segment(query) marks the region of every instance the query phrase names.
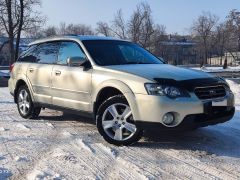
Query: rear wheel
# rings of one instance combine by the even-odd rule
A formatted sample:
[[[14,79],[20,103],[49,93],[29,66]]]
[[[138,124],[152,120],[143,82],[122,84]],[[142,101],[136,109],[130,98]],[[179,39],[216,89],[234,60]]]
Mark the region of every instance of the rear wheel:
[[[21,117],[25,118],[34,119],[38,117],[40,113],[41,109],[41,107],[34,107],[32,100],[31,95],[27,87],[27,86],[23,85],[25,86],[21,86],[18,90],[17,97],[17,105],[19,113],[21,116]]]
[[[130,107],[127,101],[123,95],[116,95],[106,100],[100,107],[98,111],[96,119],[97,119],[97,126],[100,133],[106,141],[112,144],[119,145],[129,145],[137,141],[141,138],[142,132],[142,131],[138,129],[133,118],[132,112]]]

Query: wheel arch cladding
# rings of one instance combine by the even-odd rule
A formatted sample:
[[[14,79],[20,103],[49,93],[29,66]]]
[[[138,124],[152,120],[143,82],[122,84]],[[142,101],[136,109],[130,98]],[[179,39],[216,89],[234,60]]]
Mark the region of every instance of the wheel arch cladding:
[[[96,115],[98,108],[101,105],[98,103],[99,97],[100,99],[103,92],[108,93],[108,91],[113,90],[114,92],[109,93],[113,96],[119,94],[125,95],[124,96],[128,102],[130,106],[133,111],[133,115],[135,118],[135,112],[134,114],[136,107],[135,96],[133,92],[128,85],[122,82],[123,81],[115,80],[109,80],[111,81],[106,81],[100,84],[95,92],[94,94],[93,92],[93,103],[94,101],[93,109],[94,115]],[[107,96],[107,98],[111,97],[112,96]]]
[[[21,86],[26,85],[27,86],[26,80],[25,82],[23,79],[19,79],[16,83],[15,89],[14,92],[14,102],[17,103],[17,94],[18,90]]]

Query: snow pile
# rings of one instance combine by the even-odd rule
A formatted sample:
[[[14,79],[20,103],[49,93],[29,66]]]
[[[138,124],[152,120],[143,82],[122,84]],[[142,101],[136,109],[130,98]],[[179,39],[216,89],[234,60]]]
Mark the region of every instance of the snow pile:
[[[16,126],[19,130],[26,131],[30,131],[32,129],[27,126],[20,123],[19,122]]]
[[[17,156],[13,159],[17,162],[26,161],[24,162],[28,161],[28,158],[24,156]]]
[[[61,176],[61,175],[57,173],[50,173],[52,172],[38,170],[34,170],[34,171],[27,175],[27,180],[48,180],[52,179],[55,180],[66,179],[62,177]]]
[[[65,137],[70,137],[74,135],[70,133],[71,132],[65,131],[62,133]]]
[[[204,72],[210,72],[214,73],[215,71],[215,73],[220,72],[240,72],[240,66],[232,67],[228,67],[227,69],[223,69],[223,67],[221,66],[217,67],[201,67],[203,68],[196,67],[191,69],[206,71]]]
[[[113,158],[116,158],[117,156],[117,152],[113,149],[102,144],[103,143],[99,143],[95,145],[99,146],[98,147],[104,151]]]
[[[94,153],[94,151],[90,146],[90,145],[85,142],[81,139],[78,139],[76,144],[80,146],[79,147],[84,149],[91,153]]]
[[[48,122],[47,124],[46,122],[46,125],[52,128],[54,128],[53,124]]]
[[[7,130],[3,127],[0,127],[0,133],[1,131],[5,131]]]

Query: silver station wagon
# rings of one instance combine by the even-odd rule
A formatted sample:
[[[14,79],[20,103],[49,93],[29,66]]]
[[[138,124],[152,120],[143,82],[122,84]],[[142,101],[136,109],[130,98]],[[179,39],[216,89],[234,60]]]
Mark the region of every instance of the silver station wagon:
[[[144,130],[151,129],[156,129],[160,131],[169,130],[181,130],[194,129],[200,127],[224,122],[230,120],[234,114],[234,96],[225,80],[200,71],[181,68],[166,64],[163,60],[156,57],[146,50],[135,44],[128,41],[102,37],[88,36],[72,36],[66,36],[56,37],[39,40],[30,44],[28,50],[23,53],[15,64],[11,68],[11,77],[9,81],[9,85],[10,91],[13,96],[20,115],[24,118],[37,118],[43,108],[47,108],[78,113],[95,119],[98,130],[105,140],[116,145],[129,145],[139,140]]]

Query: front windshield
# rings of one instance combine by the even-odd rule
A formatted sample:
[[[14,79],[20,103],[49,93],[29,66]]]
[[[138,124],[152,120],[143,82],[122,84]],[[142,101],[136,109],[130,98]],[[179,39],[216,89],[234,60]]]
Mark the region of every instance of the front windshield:
[[[137,64],[163,64],[163,62],[159,59],[146,50],[135,44],[129,42],[113,40],[84,40],[83,43],[87,49],[91,56],[97,64],[101,66],[116,65]]]

